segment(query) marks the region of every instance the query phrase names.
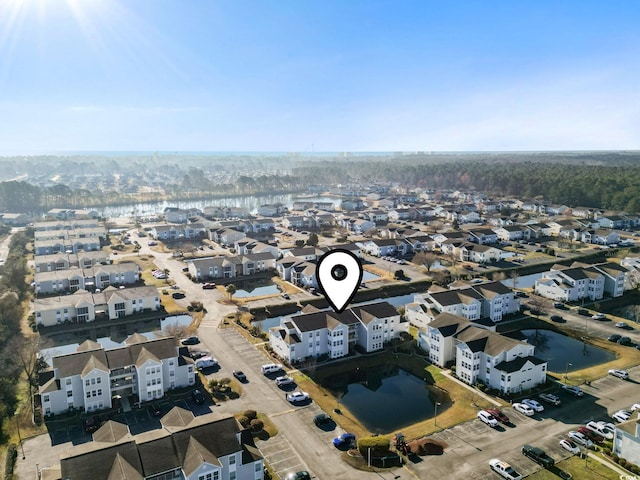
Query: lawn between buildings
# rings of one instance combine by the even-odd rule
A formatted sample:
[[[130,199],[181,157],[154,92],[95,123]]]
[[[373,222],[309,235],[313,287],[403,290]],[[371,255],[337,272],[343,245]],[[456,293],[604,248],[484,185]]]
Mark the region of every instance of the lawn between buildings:
[[[557,468],[565,471],[571,473],[573,479],[580,480],[618,480],[622,477],[618,473],[594,459],[588,457],[586,461],[576,456],[573,456],[556,464]],[[528,480],[558,480],[560,477],[550,470],[542,469],[527,477]]]
[[[425,359],[416,355],[398,354],[388,351],[379,354],[363,356],[322,367],[315,367],[298,371],[292,375],[301,390],[308,392],[315,403],[327,413],[344,429],[355,434],[359,437],[372,435],[344,405],[340,404],[333,392],[321,385],[323,379],[339,373],[372,367],[383,364],[394,364],[420,378],[425,378],[427,384],[432,385],[431,390],[438,402],[442,403],[436,419],[432,418],[399,428],[409,441],[475,418],[478,410],[492,407],[483,397],[442,374],[438,367],[428,364]],[[341,413],[336,413],[336,408]]]

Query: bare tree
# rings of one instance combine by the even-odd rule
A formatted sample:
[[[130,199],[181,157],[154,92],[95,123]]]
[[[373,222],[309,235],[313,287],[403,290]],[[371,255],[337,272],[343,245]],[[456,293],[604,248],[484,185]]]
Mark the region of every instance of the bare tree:
[[[427,270],[427,272],[431,272],[431,267],[435,264],[438,259],[435,254],[431,253],[420,252],[416,254],[412,260],[414,264],[425,266]]]
[[[509,278],[512,282],[512,288],[515,290],[517,286],[519,276],[520,276],[519,272],[517,269],[513,269],[508,272],[508,276]]]
[[[531,308],[532,313],[533,313],[538,316],[544,313],[545,309],[545,304],[541,297],[540,297],[536,295],[531,295],[529,302],[529,304]]]

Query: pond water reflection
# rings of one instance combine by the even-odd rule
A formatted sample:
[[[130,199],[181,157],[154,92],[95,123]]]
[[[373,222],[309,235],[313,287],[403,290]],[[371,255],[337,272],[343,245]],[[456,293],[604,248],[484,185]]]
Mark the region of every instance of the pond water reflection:
[[[370,431],[374,433],[389,433],[411,424],[433,417],[435,408],[433,396],[423,380],[401,369],[395,365],[385,364],[365,369],[361,369],[332,376],[322,381],[322,385],[333,391],[339,399],[339,403],[345,407]],[[444,411],[445,407],[439,406],[438,412]]]
[[[611,352],[550,330],[536,329],[528,329],[520,331],[527,337],[528,343],[536,346],[535,352],[535,356],[548,362],[548,370],[555,372],[575,371],[610,361],[615,359],[615,354]]]

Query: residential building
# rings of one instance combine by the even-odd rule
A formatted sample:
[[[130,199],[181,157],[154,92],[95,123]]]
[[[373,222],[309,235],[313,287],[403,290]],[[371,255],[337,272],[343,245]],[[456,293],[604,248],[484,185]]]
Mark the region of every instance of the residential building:
[[[504,393],[516,393],[530,389],[546,381],[547,363],[535,356],[535,347],[524,341],[504,336],[477,325],[464,318],[446,313],[441,313],[429,324],[426,331],[421,331],[419,337],[419,345],[428,352],[431,362],[442,367],[455,363],[457,376],[466,383],[471,384],[482,383]]]
[[[400,315],[394,307],[385,301],[350,308],[340,313],[329,311],[319,311],[315,309],[296,315],[284,317],[279,327],[271,328],[269,333],[270,343],[275,352],[288,362],[298,362],[310,357],[326,355],[330,358],[338,358],[349,354],[349,349],[357,345],[365,351],[370,352],[382,349],[387,342],[399,337],[402,332],[408,332],[408,322],[401,321]]]
[[[605,281],[603,274],[597,270],[592,268],[576,267],[569,267],[562,265],[554,265],[549,272],[544,272],[541,279],[536,280],[535,285],[535,293],[544,297],[559,301],[572,302],[583,299],[598,300],[603,298]]]
[[[490,244],[494,244],[498,242],[498,237],[496,233],[492,230],[488,228],[482,229],[476,229],[469,231],[467,239],[468,241],[482,245]]]
[[[47,272],[59,270],[64,270],[75,267],[88,268],[98,264],[106,264],[110,262],[109,258],[109,254],[101,250],[96,251],[72,253],[58,253],[50,255],[40,255],[34,257],[35,272]]]
[[[188,268],[193,280],[198,281],[213,279],[226,279],[246,275],[251,275],[257,272],[262,272],[275,268],[275,257],[269,252],[223,257],[199,258],[188,261]]]
[[[72,447],[61,455],[59,469],[50,472],[43,470],[43,478],[61,480],[111,480],[115,479],[166,480],[172,479],[193,480],[263,480],[263,459],[255,445],[251,431],[240,426],[234,417],[211,413],[195,417],[191,411],[175,407],[160,419],[161,428],[133,436],[126,425],[110,420],[92,435],[95,441]]]
[[[139,276],[140,270],[139,266],[133,262],[126,262],[117,264],[102,265],[86,268],[74,268],[40,272],[36,272],[34,276],[34,286],[36,294],[62,293],[68,291],[73,292],[80,289],[85,290],[97,288],[102,290],[110,285],[124,285],[136,283],[140,280]]]
[[[88,412],[112,407],[112,396],[118,395],[122,396],[137,395],[141,402],[162,398],[166,391],[178,387],[183,387],[195,384],[194,362],[188,355],[188,349],[176,346],[176,340],[172,337],[151,339],[139,334],[134,334],[126,340],[124,346],[105,350],[100,344],[88,339],[78,347],[75,352],[54,357],[50,360],[51,368],[39,374],[39,394],[44,415],[58,414],[77,409]]]
[[[616,426],[613,442],[613,447],[612,452],[618,456],[627,460],[627,462],[640,466],[640,421],[636,412],[630,419],[617,425]]]

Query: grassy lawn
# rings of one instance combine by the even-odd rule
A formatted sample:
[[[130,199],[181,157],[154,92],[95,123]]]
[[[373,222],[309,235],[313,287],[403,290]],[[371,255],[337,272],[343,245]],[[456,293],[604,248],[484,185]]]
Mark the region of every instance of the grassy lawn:
[[[572,474],[573,479],[580,480],[619,480],[620,475],[599,462],[590,458],[586,460],[574,456],[556,464],[559,468]],[[543,469],[526,478],[530,480],[558,480],[560,477],[550,471]]]
[[[367,436],[371,434],[339,401],[331,391],[321,385],[323,379],[341,372],[393,363],[421,378],[425,378],[429,384],[435,383],[432,393],[442,404],[437,417],[437,425],[433,418],[408,426],[400,428],[409,441],[474,418],[479,409],[492,406],[478,395],[442,374],[439,368],[428,364],[424,359],[416,356],[396,355],[391,352],[386,352],[378,355],[361,357],[314,370],[310,369],[293,375],[300,389],[309,393],[314,401],[326,412],[330,414],[341,427],[360,436]],[[339,409],[341,413],[335,413],[334,409]]]

